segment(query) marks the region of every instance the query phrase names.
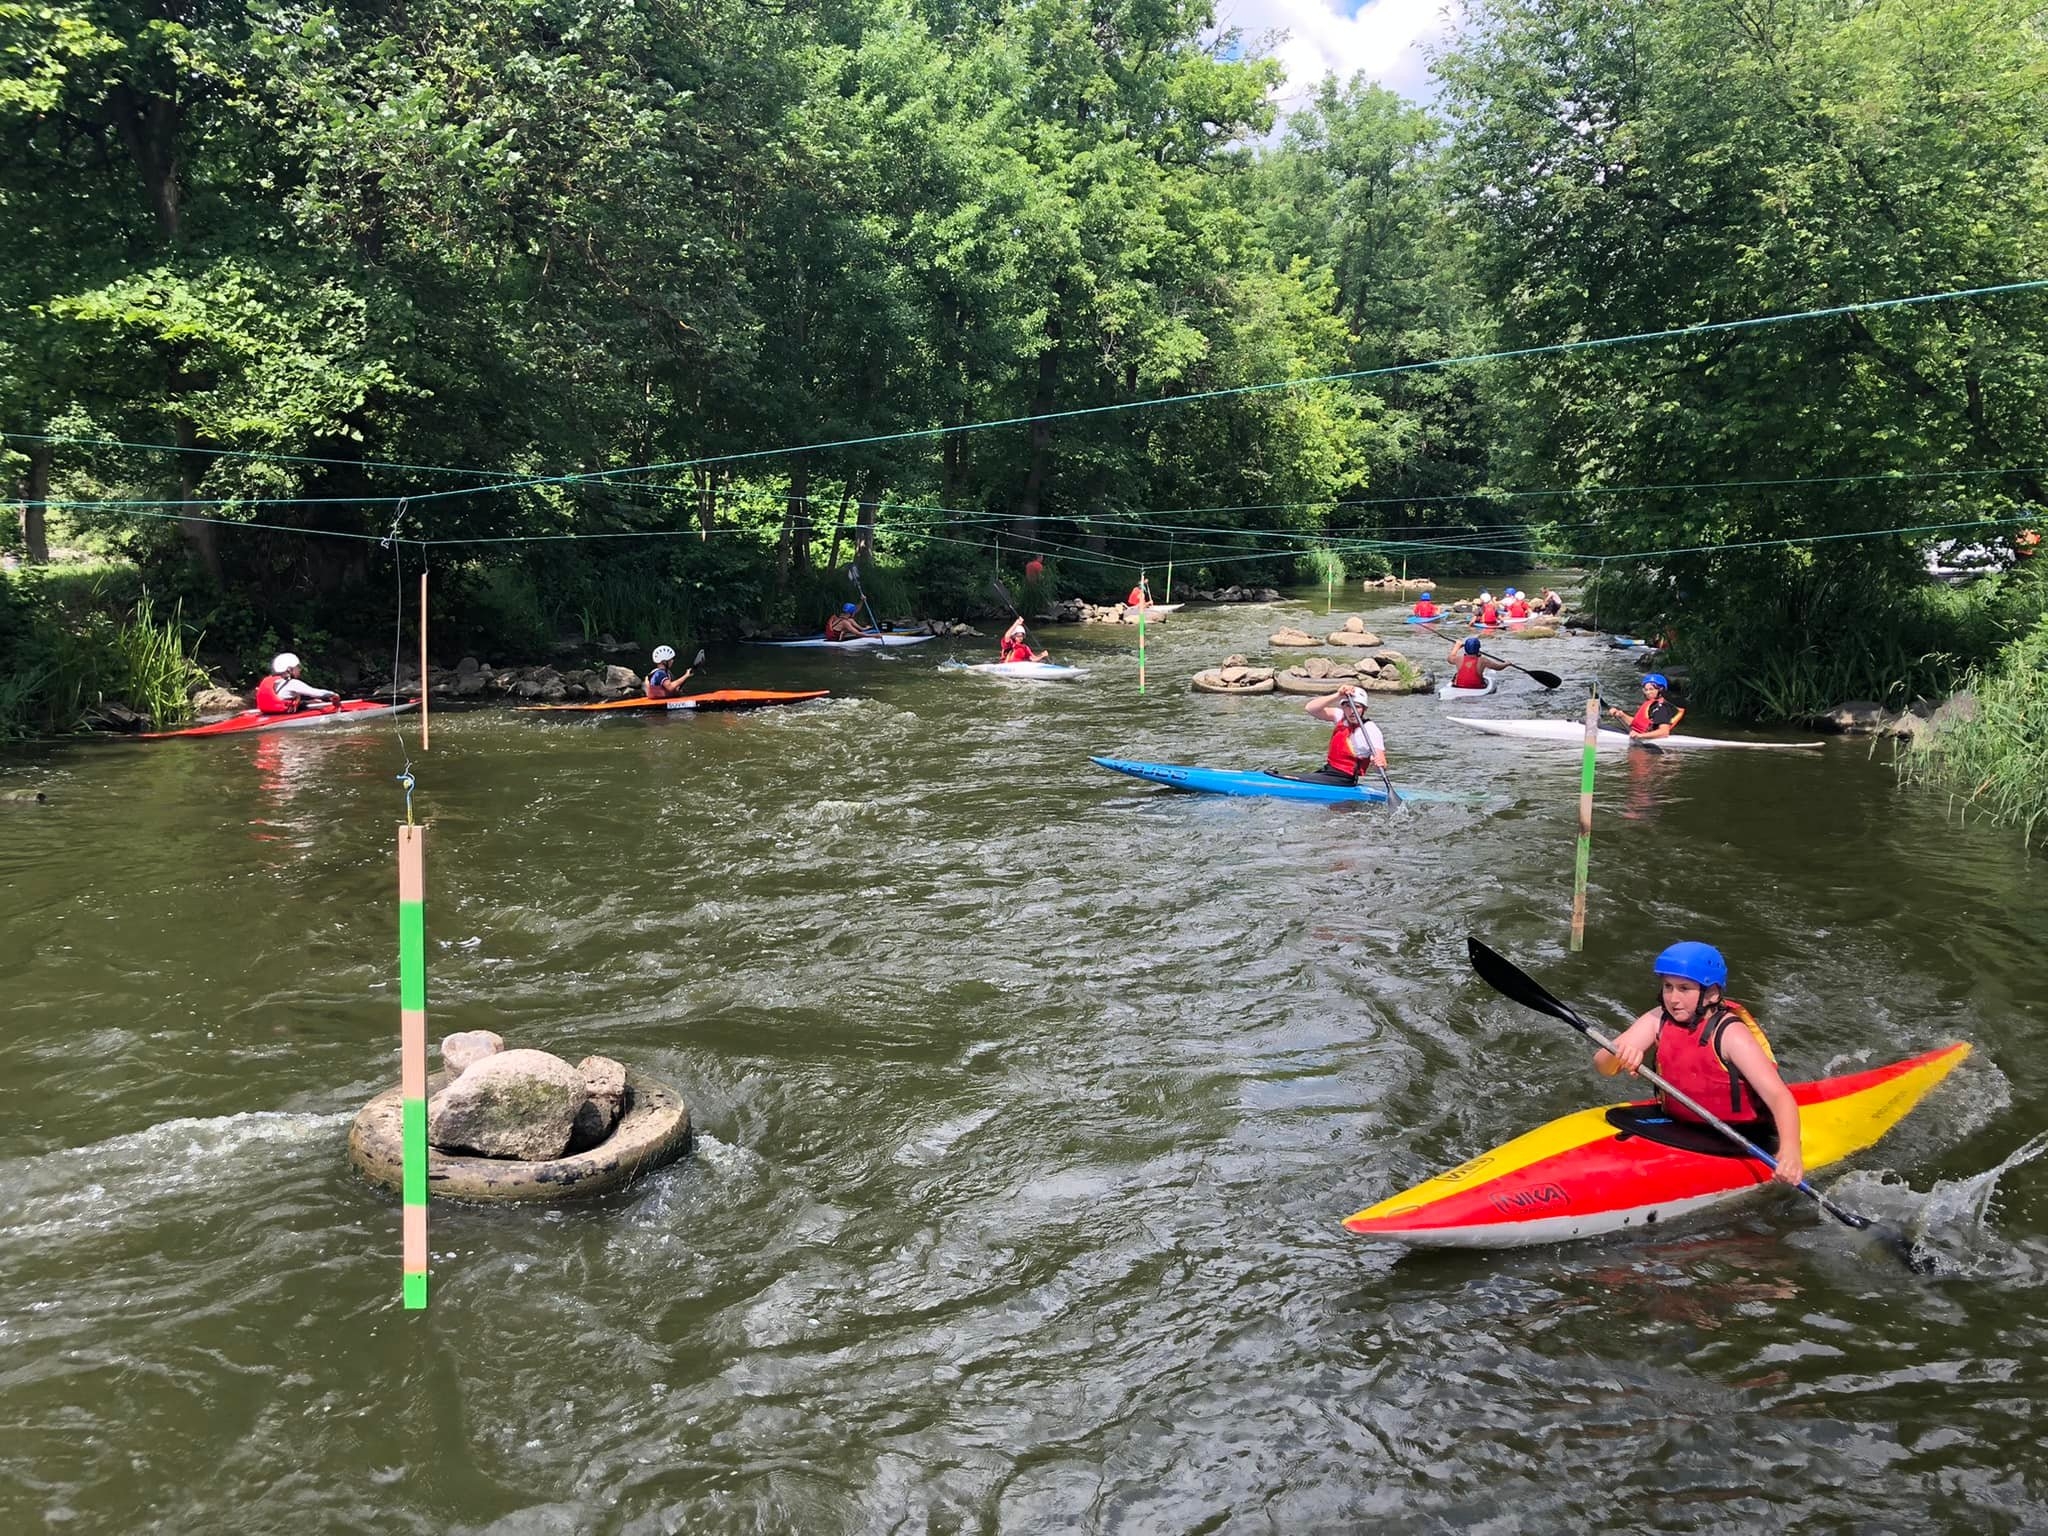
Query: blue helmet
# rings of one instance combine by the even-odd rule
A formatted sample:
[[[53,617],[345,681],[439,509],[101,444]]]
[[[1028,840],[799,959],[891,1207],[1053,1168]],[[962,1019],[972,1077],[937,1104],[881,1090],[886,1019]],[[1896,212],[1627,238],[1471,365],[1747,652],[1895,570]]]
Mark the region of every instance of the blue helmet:
[[[1433,595],[1430,589],[1424,587],[1419,593],[1421,600],[1432,600]]]
[[[1478,636],[1470,636],[1463,641],[1463,651],[1469,655],[1476,655],[1480,653],[1482,648],[1482,642]]]
[[[859,607],[854,603],[845,603],[842,608],[842,612],[849,615],[857,613]]]
[[[1653,672],[1645,675],[1643,682],[1656,687],[1661,691],[1668,691],[1670,686],[1667,676],[1659,672]]]
[[[1695,941],[1683,941],[1669,947],[1656,958],[1652,969],[1659,977],[1671,977],[1691,981],[1702,987],[1725,987],[1728,975],[1726,962],[1720,951],[1711,945]]]

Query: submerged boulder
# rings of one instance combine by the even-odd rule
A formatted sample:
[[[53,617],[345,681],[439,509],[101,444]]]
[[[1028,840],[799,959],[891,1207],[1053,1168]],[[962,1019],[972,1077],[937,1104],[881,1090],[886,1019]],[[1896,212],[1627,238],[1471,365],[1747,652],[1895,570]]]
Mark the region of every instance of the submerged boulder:
[[[582,1074],[557,1056],[530,1048],[491,1053],[476,1061],[431,1099],[428,1106],[429,1141],[443,1150],[533,1161],[559,1158],[568,1148],[575,1123],[589,1095]]]
[[[1269,643],[1276,647],[1313,647],[1322,645],[1324,642],[1295,626],[1286,626],[1269,636]]]

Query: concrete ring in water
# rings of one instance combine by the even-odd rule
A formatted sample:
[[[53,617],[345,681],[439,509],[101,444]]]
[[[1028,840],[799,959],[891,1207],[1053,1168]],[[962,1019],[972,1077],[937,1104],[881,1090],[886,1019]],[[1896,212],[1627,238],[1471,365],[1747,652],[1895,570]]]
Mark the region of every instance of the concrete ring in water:
[[[603,1143],[578,1154],[540,1162],[455,1155],[430,1148],[428,1182],[432,1197],[483,1202],[553,1201],[610,1192],[685,1155],[690,1146],[691,1124],[687,1104],[673,1088],[628,1069],[626,1103],[617,1126]],[[347,1144],[350,1161],[368,1178],[395,1191],[402,1190],[402,1091],[395,1085],[370,1100],[354,1119]],[[443,1070],[429,1079],[428,1096],[447,1084],[451,1076]]]

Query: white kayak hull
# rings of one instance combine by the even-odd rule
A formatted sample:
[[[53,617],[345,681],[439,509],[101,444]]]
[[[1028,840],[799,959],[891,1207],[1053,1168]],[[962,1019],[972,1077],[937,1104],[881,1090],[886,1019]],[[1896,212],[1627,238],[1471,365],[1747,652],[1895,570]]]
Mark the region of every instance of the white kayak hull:
[[[1454,700],[1464,698],[1476,699],[1493,694],[1497,688],[1497,678],[1493,675],[1489,674],[1480,688],[1462,688],[1449,684],[1444,685],[1437,690],[1438,697],[1443,700]]]
[[[1584,746],[1584,726],[1582,721],[1563,720],[1499,720],[1452,716],[1452,721],[1491,734],[1522,740]],[[1782,742],[1715,739],[1676,733],[1642,745],[1662,750],[1709,750],[1813,751],[1823,748],[1822,742]],[[1627,732],[1603,728],[1598,732],[1598,751],[1625,752],[1637,744]]]
[[[1008,662],[968,664],[955,662],[950,665],[954,668],[1012,680],[1043,681],[1066,681],[1077,680],[1087,675],[1086,669],[1077,667],[1046,662]]]
[[[829,640],[822,636],[790,639],[759,639],[747,641],[748,644],[789,648],[815,648],[839,650],[855,650],[900,647],[923,643],[937,637],[929,634],[889,634],[869,635],[841,641]]]

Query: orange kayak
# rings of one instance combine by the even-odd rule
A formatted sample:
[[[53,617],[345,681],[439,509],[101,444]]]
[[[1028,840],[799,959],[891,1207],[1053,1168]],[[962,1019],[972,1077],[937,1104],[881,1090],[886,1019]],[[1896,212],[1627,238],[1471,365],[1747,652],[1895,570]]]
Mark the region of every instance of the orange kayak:
[[[595,702],[519,706],[521,712],[568,712],[591,713],[619,711],[702,711],[737,710],[804,702],[828,696],[829,690],[800,691],[794,692],[729,689],[665,699],[641,697]]]

